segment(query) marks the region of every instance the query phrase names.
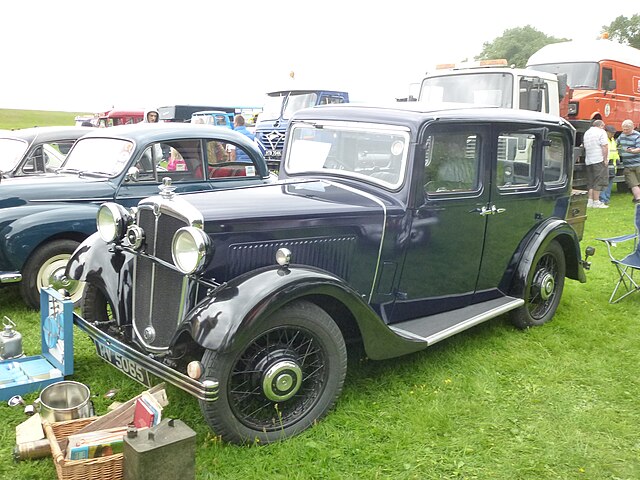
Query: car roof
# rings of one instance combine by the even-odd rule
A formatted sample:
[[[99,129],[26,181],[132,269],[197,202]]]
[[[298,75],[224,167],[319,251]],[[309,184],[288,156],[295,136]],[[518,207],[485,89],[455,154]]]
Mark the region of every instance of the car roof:
[[[7,138],[24,140],[32,143],[36,139],[43,141],[51,141],[69,139],[76,139],[97,129],[89,127],[63,126],[48,126],[44,127],[35,127],[13,130],[0,130],[0,138]]]
[[[544,113],[515,109],[510,109],[473,104],[416,102],[398,102],[385,104],[371,104],[359,103],[324,105],[304,109],[294,113],[293,120],[317,119],[334,120],[338,121],[343,120],[364,122],[402,124],[414,126],[418,128],[427,121],[453,119],[476,120],[502,122],[521,122],[555,124],[562,124],[572,128],[566,120],[560,117]]]
[[[134,124],[95,129],[84,138],[112,138],[133,141],[140,144],[175,140],[180,139],[193,139],[208,138],[226,142],[235,143],[247,148],[257,150],[256,144],[243,134],[228,128],[204,124],[180,123],[173,122],[163,123],[143,123]]]

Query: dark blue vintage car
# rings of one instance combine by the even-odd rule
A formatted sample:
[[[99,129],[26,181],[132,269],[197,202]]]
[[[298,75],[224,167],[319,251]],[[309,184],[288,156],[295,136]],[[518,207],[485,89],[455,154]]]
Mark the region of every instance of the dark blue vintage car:
[[[48,285],[69,290],[74,301],[80,300],[82,285],[64,278],[64,271],[69,256],[82,241],[96,231],[96,212],[102,202],[111,201],[133,208],[141,199],[157,193],[162,177],[171,178],[176,192],[208,191],[219,188],[256,184],[274,181],[269,174],[263,158],[255,145],[243,135],[225,128],[201,125],[175,124],[136,124],[92,131],[74,145],[61,168],[55,173],[24,178],[10,178],[0,181],[0,284],[22,281],[19,288],[27,304],[39,308],[39,289]],[[239,148],[248,154],[249,162],[236,162],[235,155]]]
[[[86,127],[55,126],[51,127],[37,127],[15,130],[0,131],[0,178],[17,177],[53,172],[61,166],[71,148],[77,139],[93,130]]]
[[[352,340],[360,341],[371,359],[384,359],[413,352],[507,312],[519,328],[540,325],[553,318],[567,277],[584,283],[586,262],[581,256],[577,234],[565,220],[570,202],[574,128],[561,118],[523,111],[479,108],[437,109],[413,103],[390,107],[330,106],[298,111],[290,124],[278,183],[209,193],[176,195],[169,181],[159,195],[143,200],[133,212],[114,204],[103,204],[98,215],[98,231],[77,249],[69,264],[69,276],[87,283],[82,312],[74,321],[94,339],[99,355],[147,386],[161,377],[199,398],[205,419],[218,436],[232,442],[270,442],[302,432],[328,412],[341,392],[347,364],[346,346]]]

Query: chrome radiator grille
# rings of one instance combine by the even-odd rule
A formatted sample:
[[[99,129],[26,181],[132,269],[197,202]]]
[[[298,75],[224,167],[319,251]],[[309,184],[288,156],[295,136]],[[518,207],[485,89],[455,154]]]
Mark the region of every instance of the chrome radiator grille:
[[[136,259],[134,274],[134,327],[137,337],[151,350],[162,350],[166,348],[182,318],[187,279],[184,275],[157,262],[150,258],[139,255]],[[148,206],[141,206],[138,211],[137,222],[145,234],[144,250],[146,254],[172,264],[171,243],[174,234],[179,228],[189,225],[186,219],[178,217],[175,212],[166,212],[160,209],[160,214],[156,216],[153,209]]]

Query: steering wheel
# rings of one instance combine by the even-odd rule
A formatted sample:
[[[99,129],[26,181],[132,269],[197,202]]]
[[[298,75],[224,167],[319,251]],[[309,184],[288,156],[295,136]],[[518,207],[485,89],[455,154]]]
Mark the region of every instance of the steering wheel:
[[[330,157],[325,161],[324,166],[325,169],[342,170],[351,170],[351,168],[341,161],[334,157]]]

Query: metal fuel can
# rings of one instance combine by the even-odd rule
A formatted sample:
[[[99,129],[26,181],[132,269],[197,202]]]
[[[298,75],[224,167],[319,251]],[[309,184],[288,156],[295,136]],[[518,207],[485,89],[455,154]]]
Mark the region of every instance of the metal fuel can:
[[[19,332],[15,330],[16,324],[5,315],[3,322],[3,330],[0,334],[0,360],[6,360],[23,356],[22,341],[22,336]]]
[[[124,480],[157,480],[161,478],[187,480],[195,480],[195,447],[196,433],[179,419],[163,419],[158,425],[141,431],[131,427],[124,438],[123,457],[123,466]]]

